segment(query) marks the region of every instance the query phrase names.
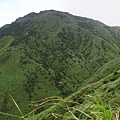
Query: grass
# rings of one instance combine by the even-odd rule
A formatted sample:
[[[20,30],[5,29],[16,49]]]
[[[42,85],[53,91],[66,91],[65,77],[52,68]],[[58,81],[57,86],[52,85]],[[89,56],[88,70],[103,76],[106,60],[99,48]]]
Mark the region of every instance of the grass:
[[[50,119],[50,115],[54,116],[59,117],[66,120],[65,118],[66,116],[70,117],[72,115],[70,112],[71,111],[76,117],[85,119],[89,118],[95,120],[100,120],[98,119],[107,120],[105,119],[112,120],[119,119],[120,106],[118,105],[120,104],[119,99],[119,94],[115,94],[119,92],[120,71],[114,73],[109,75],[103,79],[97,82],[82,88],[77,92],[68,97],[69,98],[64,99],[52,108],[50,107],[49,109],[42,111],[40,111],[42,112],[35,117],[40,118],[44,117],[43,118],[48,115],[49,115],[49,119],[51,120],[54,118]],[[68,112],[68,109],[71,110]],[[98,91],[98,93],[94,91]],[[63,111],[62,113],[60,112]],[[94,89],[96,90],[92,90]],[[117,106],[116,104],[117,102]],[[56,111],[58,112],[55,112]]]
[[[102,99],[100,95],[95,90],[96,96],[86,95],[86,97],[90,98],[89,101],[89,105],[80,104],[76,102],[63,99],[61,97],[55,96],[50,97],[43,99],[35,101],[32,101],[31,105],[34,106],[36,106],[36,108],[32,110],[32,111],[27,114],[24,115],[21,110],[20,108],[13,97],[8,93],[13,102],[20,114],[20,116],[3,112],[0,112],[1,115],[3,115],[18,118],[16,119],[31,120],[37,120],[36,117],[36,115],[34,113],[38,110],[43,107],[46,109],[52,108],[56,107],[65,109],[66,112],[63,114],[57,113],[57,111],[55,112],[51,112],[43,117],[45,117],[45,119],[48,119],[52,117],[52,120],[54,117],[54,120],[56,119],[63,120],[71,120],[71,119],[75,120],[79,120],[83,119],[88,120],[86,119],[97,120],[119,120],[120,118],[119,113],[120,115],[120,106],[118,105],[117,104],[115,109],[114,107],[114,109],[105,103]],[[71,104],[74,104],[74,106],[70,107]],[[42,119],[41,117],[40,119]],[[59,109],[58,110],[59,112]]]
[[[19,117],[20,119],[22,115],[23,120],[24,119],[25,120],[23,116],[24,116],[20,108],[13,97],[12,98],[11,94],[8,93],[13,102],[20,114],[21,116],[20,116],[16,115],[3,112],[0,112],[0,114],[12,117],[15,117],[19,119]]]
[[[13,42],[14,38],[10,36],[5,36],[7,37],[2,37],[4,38],[0,39],[0,54],[9,47],[12,42]]]
[[[99,94],[97,93],[98,98],[97,98],[93,96],[88,95],[88,97],[91,97],[95,102],[96,103],[92,103],[92,107],[93,111],[91,111],[91,115],[92,113],[96,120],[97,120],[101,118],[103,120],[112,120],[112,116],[113,116],[112,110],[110,106],[108,106],[108,110],[106,104],[104,102],[101,98]]]
[[[119,120],[119,114],[120,110],[119,101],[118,102],[114,102],[114,106],[113,103],[113,101],[115,101],[114,91],[116,93],[118,93],[119,89],[120,73],[120,71],[117,71],[109,75],[103,79],[97,82],[82,88],[77,92],[70,96],[65,99],[56,96],[50,97],[43,99],[31,102],[30,106],[34,107],[35,108],[31,111],[27,113],[22,112],[18,104],[13,97],[9,94],[9,96],[12,100],[20,115],[7,113],[3,112],[0,112],[0,114],[7,116],[9,116],[15,118],[31,120],[37,120],[38,118],[42,119],[43,117],[45,120],[49,119],[50,120],[56,119],[63,120],[75,119],[76,120],[81,119],[85,119],[85,120],[89,119],[94,120]],[[115,96],[117,97],[115,98],[119,100],[119,96]],[[112,89],[112,93],[111,95],[111,91]],[[96,91],[97,89],[98,93]],[[112,103],[111,101],[112,98]],[[110,96],[110,100],[109,98]]]

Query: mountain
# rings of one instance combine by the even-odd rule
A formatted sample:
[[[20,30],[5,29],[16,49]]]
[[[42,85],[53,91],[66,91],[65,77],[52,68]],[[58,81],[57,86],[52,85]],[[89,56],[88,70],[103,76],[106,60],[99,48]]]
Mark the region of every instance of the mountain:
[[[110,27],[100,22],[95,20],[77,16],[74,16],[68,13],[51,10],[43,11],[39,13],[31,13],[23,17],[19,18],[11,24],[3,26],[0,30],[0,99],[0,111],[12,113],[19,115],[13,103],[8,94],[9,92],[19,105],[23,112],[26,113],[32,109],[28,104],[30,104],[30,101],[41,99],[51,96],[59,96],[66,97],[89,84],[99,81],[102,78],[110,74],[115,72],[120,69],[119,63],[120,59],[120,27]]]

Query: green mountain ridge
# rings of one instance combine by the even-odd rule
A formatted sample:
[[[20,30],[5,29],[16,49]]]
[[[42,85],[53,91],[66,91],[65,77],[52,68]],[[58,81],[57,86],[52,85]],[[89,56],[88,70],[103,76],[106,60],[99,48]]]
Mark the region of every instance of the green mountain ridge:
[[[120,57],[120,27],[110,27],[98,21],[82,17],[74,16],[68,13],[51,10],[43,11],[39,13],[31,13],[21,18],[19,18],[14,22],[12,24],[3,26],[0,30],[0,99],[0,111],[14,113],[19,114],[8,96],[7,91],[11,94],[16,101],[24,112],[25,114],[32,109],[28,104],[33,100],[42,99],[51,96],[59,96],[66,97],[77,91],[79,89],[93,82],[99,81],[102,78],[120,69],[119,65]],[[5,119],[3,115],[0,119]]]

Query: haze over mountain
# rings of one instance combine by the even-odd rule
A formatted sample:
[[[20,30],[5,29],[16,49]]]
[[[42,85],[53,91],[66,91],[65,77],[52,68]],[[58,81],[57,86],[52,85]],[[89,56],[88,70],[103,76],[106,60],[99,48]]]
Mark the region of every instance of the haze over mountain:
[[[9,92],[17,102],[23,111],[26,113],[31,109],[28,105],[30,101],[44,98],[57,95],[59,96],[66,97],[70,95],[83,87],[87,85],[98,81],[111,73],[115,72],[120,69],[120,27],[110,27],[98,21],[91,19],[72,15],[68,13],[51,10],[43,11],[39,13],[31,13],[21,18],[19,18],[14,22],[12,24],[3,26],[0,30],[0,99],[0,111],[13,113],[18,114],[14,106],[7,93]]]

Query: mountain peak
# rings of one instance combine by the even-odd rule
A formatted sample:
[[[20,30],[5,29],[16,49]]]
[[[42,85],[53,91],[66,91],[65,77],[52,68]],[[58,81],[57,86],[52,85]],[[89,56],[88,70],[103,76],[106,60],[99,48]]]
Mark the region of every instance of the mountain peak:
[[[20,22],[24,19],[31,19],[35,17],[36,15],[37,17],[37,13],[33,12],[32,12],[28,14],[23,17],[21,17],[15,20],[17,21],[14,22]]]

